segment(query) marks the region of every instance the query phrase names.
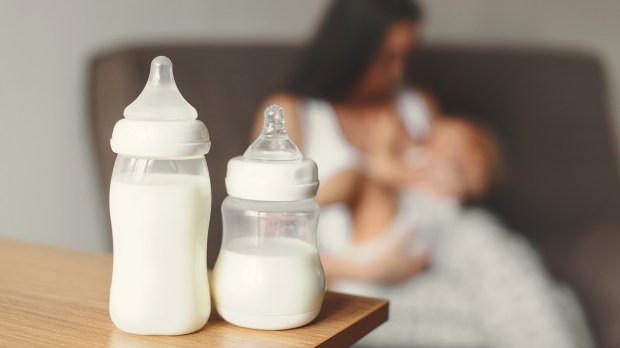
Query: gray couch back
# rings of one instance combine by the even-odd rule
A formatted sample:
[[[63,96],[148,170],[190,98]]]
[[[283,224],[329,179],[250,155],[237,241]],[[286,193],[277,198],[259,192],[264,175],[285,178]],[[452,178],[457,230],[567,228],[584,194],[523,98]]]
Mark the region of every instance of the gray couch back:
[[[591,222],[612,219],[620,210],[620,188],[611,136],[603,71],[597,60],[588,55],[571,52],[436,47],[423,50],[415,56],[408,80],[429,90],[437,97],[445,112],[465,115],[487,126],[497,134],[502,146],[505,165],[503,181],[484,204],[499,215],[507,224],[535,241],[556,235],[578,232]],[[148,74],[150,60],[157,55],[167,55],[174,61],[176,80],[185,98],[197,108],[200,117],[209,127],[213,143],[212,151],[207,157],[212,177],[214,198],[211,239],[218,240],[221,228],[219,204],[225,196],[224,179],[227,159],[242,153],[247,145],[252,120],[262,99],[276,89],[294,63],[298,49],[294,47],[268,46],[207,46],[133,48],[97,57],[93,65],[91,110],[103,181],[107,187],[114,158],[107,144],[114,124],[122,115],[123,108],[138,95]],[[216,252],[211,252],[210,260],[214,260]]]
[[[553,273],[571,281],[580,292],[594,317],[595,324],[606,325],[608,331],[598,328],[600,334],[614,336],[612,326],[620,327],[620,297],[610,293],[603,296],[604,289],[614,289],[602,267],[620,264],[618,249],[612,245],[620,245],[619,230],[605,228],[605,238],[592,237],[592,231],[614,220],[620,211],[620,185],[613,143],[604,72],[596,59],[584,53],[493,48],[429,47],[420,51],[413,59],[407,78],[410,83],[420,85],[435,95],[447,113],[463,114],[485,125],[497,134],[502,146],[505,163],[505,175],[502,182],[483,203],[514,230],[527,236],[538,247]],[[222,230],[220,204],[225,196],[224,178],[228,159],[243,153],[248,143],[251,124],[260,103],[269,94],[275,91],[293,65],[299,48],[287,46],[261,46],[193,45],[131,48],[101,55],[94,60],[91,71],[91,116],[94,138],[101,166],[101,181],[106,194],[115,157],[108,145],[114,123],[121,117],[123,110],[140,92],[148,76],[150,59],[164,54],[174,61],[175,77],[180,90],[209,128],[213,144],[207,159],[212,177],[213,207],[209,239],[208,263],[212,266],[219,250]],[[575,245],[589,248],[574,249]]]

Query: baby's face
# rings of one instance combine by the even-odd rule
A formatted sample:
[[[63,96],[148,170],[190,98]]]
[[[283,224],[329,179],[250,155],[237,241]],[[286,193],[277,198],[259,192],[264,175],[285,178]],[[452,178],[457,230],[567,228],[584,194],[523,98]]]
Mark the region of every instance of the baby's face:
[[[427,180],[431,181],[436,189],[461,200],[480,197],[486,189],[488,180],[485,174],[486,169],[484,161],[484,155],[475,142],[477,136],[474,129],[464,121],[458,120],[440,120],[433,125],[431,133],[426,142],[429,172]]]

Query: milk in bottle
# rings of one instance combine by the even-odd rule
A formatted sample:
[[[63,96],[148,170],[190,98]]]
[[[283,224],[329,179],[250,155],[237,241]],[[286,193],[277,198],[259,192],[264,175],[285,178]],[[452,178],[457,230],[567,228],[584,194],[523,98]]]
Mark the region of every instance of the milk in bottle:
[[[280,107],[273,105],[266,110],[264,127],[261,135],[248,149],[244,155],[230,159],[225,184],[229,195],[222,204],[223,224],[223,241],[213,273],[213,287],[215,305],[218,312],[224,319],[234,324],[250,328],[276,330],[293,328],[307,324],[318,315],[323,299],[325,287],[325,278],[317,249],[316,232],[320,208],[314,197],[318,189],[317,168],[315,162],[304,158],[298,148],[288,137],[284,128],[284,113]]]
[[[114,261],[109,308],[111,319],[118,328],[129,333],[155,335],[176,335],[190,333],[204,327],[210,313],[210,303],[206,264],[206,246],[211,204],[211,187],[205,156],[210,147],[209,134],[204,124],[197,120],[197,112],[181,95],[175,84],[170,59],[159,56],[152,61],[148,82],[139,97],[124,110],[124,117],[115,126],[111,142],[113,151],[118,153],[110,186],[110,211],[112,224]]]

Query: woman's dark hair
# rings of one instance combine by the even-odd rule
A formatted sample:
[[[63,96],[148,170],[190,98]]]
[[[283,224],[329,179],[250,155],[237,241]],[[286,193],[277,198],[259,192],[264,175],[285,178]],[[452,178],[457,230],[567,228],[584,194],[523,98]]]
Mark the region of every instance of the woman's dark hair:
[[[344,99],[352,88],[368,68],[383,41],[390,26],[399,21],[408,21],[415,22],[421,20],[421,6],[415,0],[335,0],[330,6],[318,31],[301,57],[296,68],[284,86],[284,91],[299,96],[336,101]]]

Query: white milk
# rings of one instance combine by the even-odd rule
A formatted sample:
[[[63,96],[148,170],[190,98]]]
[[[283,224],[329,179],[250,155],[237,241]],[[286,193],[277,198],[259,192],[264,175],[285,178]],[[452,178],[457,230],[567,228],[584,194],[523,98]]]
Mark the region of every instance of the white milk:
[[[166,334],[171,335],[188,333],[200,329],[206,322],[210,313],[210,300],[205,256],[211,205],[210,183],[208,177],[177,174],[146,174],[141,183],[132,182],[128,173],[113,178],[110,190],[110,206],[113,232],[114,264],[110,301],[110,315],[115,324],[127,332],[143,334]]]
[[[299,326],[309,322],[317,316],[323,299],[325,284],[324,275],[316,248],[300,239],[285,237],[262,237],[258,239],[251,237],[244,237],[228,242],[220,252],[214,271],[213,287],[215,304],[219,314],[226,320],[237,325],[265,329],[281,329]]]

